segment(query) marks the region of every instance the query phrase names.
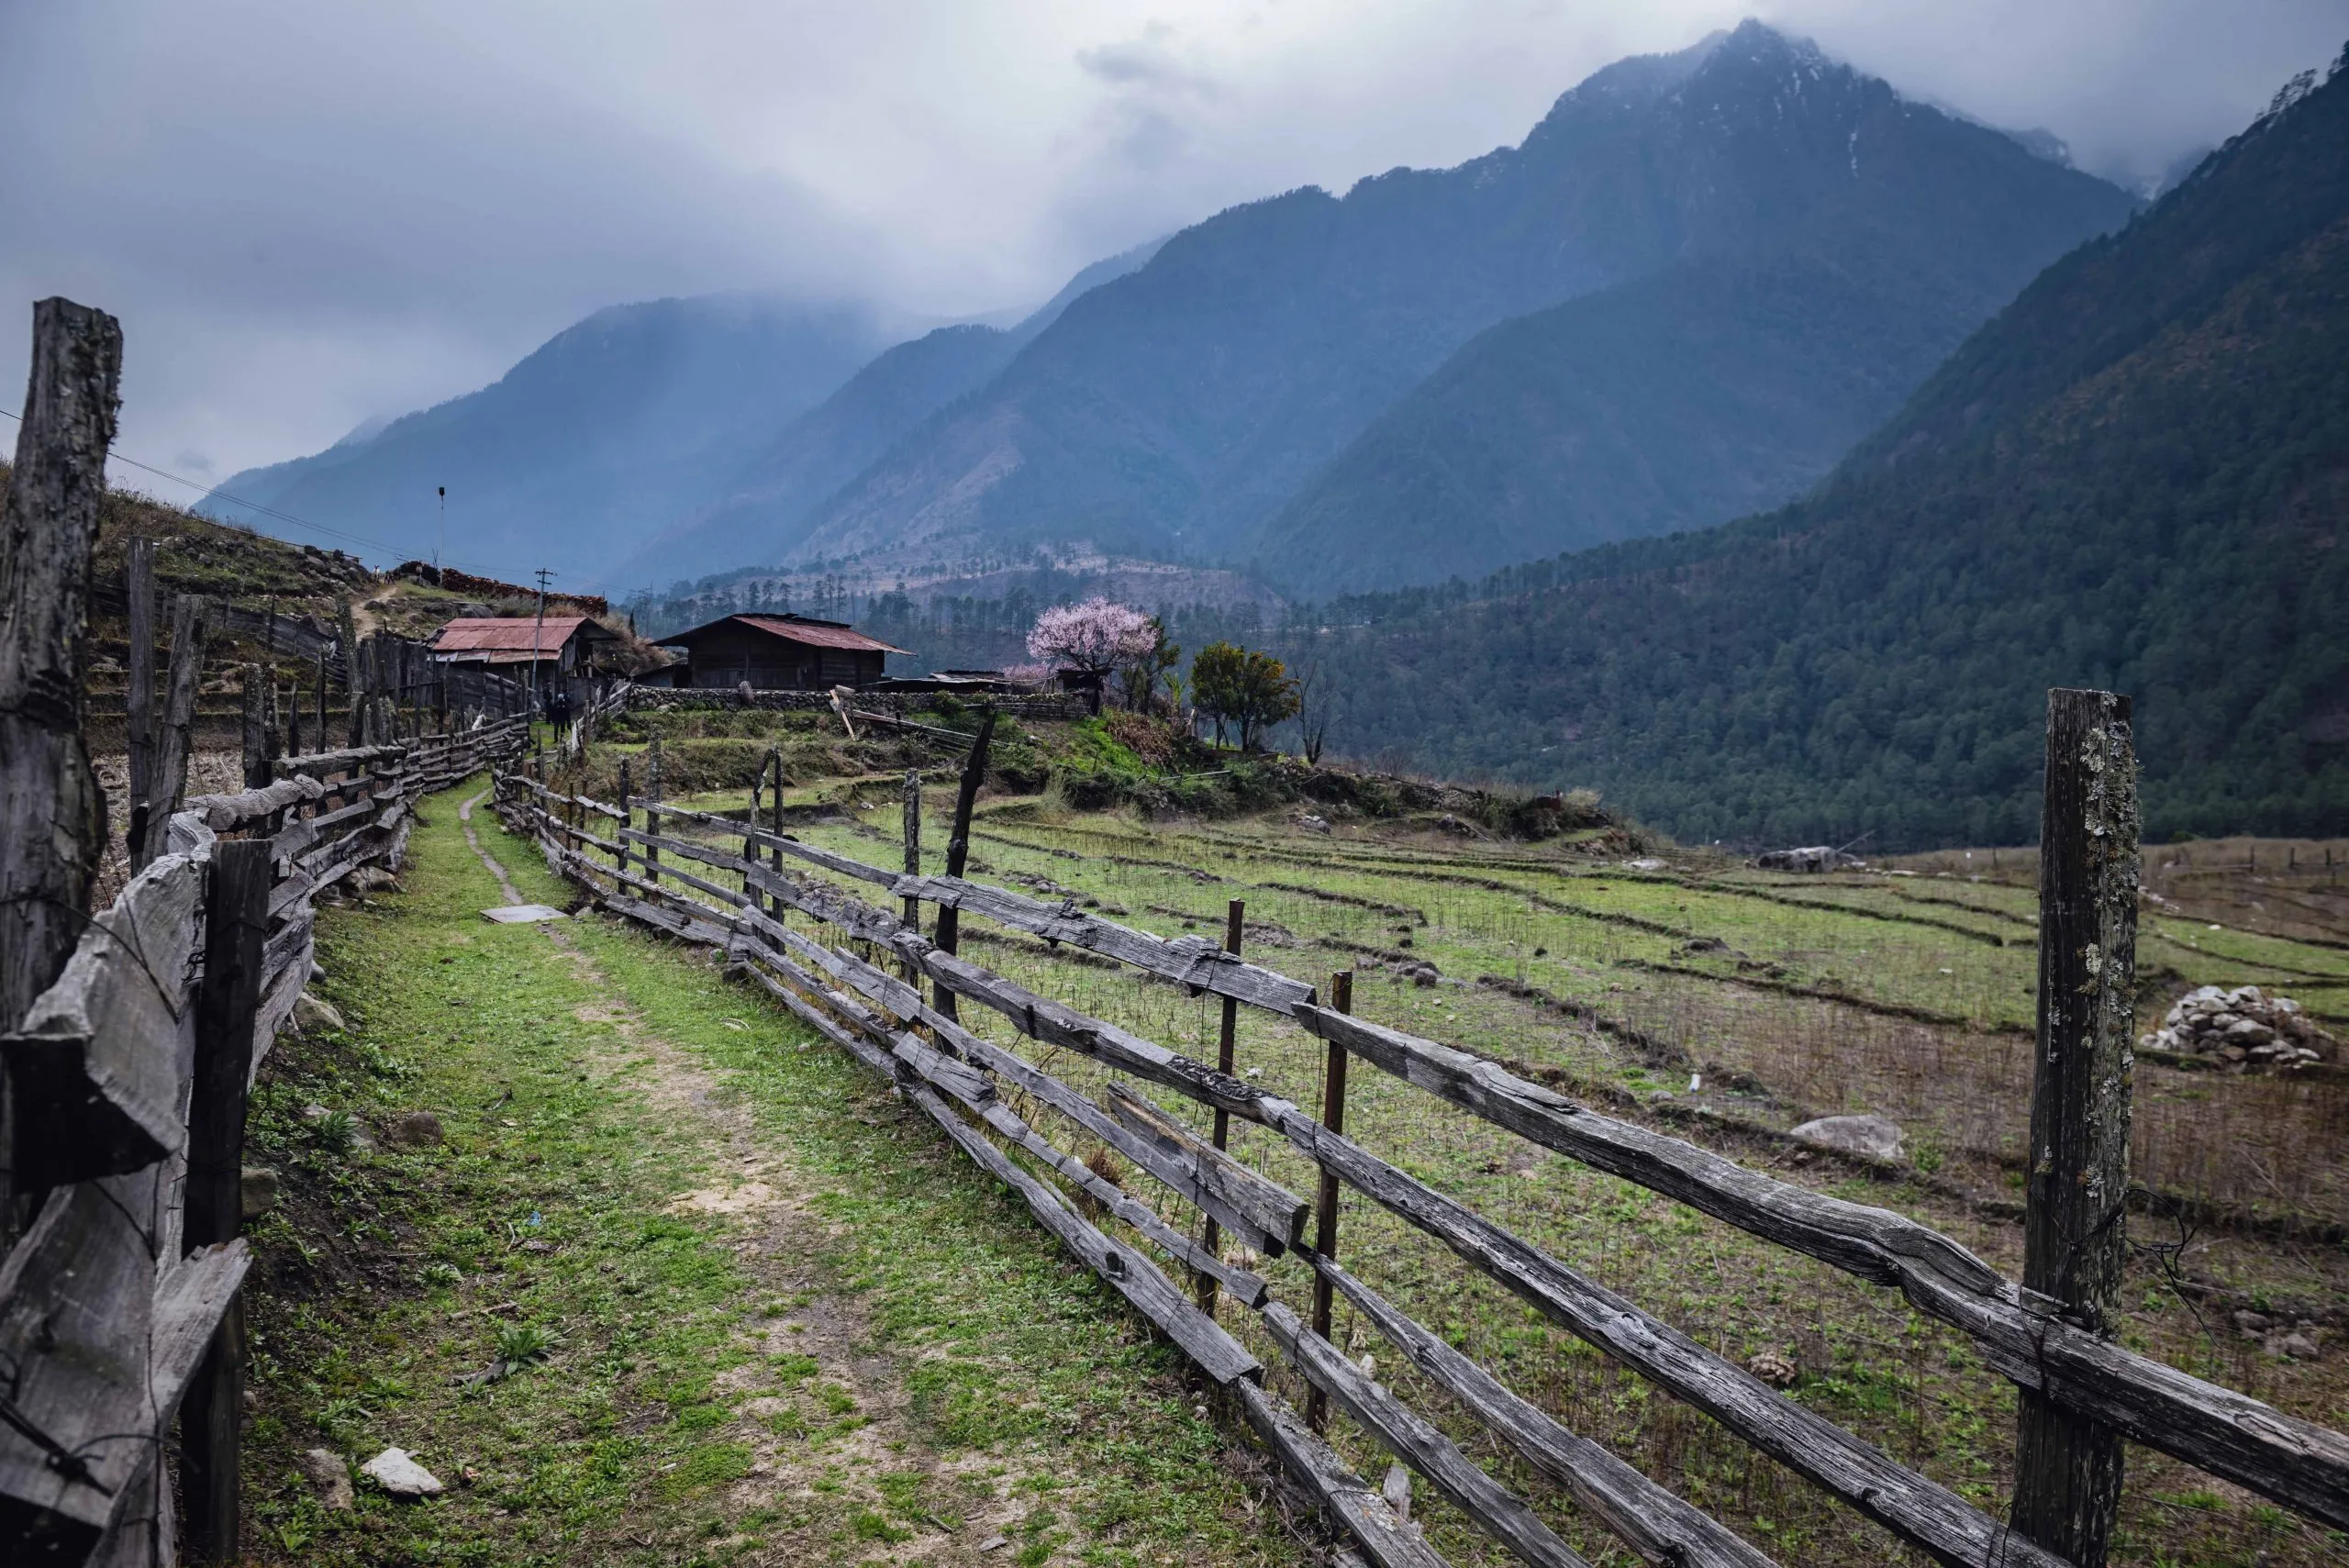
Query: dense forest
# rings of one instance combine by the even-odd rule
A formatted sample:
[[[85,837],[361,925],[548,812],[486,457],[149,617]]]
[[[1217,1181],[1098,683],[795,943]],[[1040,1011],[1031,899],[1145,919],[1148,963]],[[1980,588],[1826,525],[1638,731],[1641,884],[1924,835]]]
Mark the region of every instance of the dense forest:
[[[1366,752],[1402,747],[1433,769],[1598,786],[1620,806],[1685,838],[1846,840],[1869,832],[1878,847],[2034,837],[2044,690],[2057,684],[2105,685],[2134,695],[2150,833],[2340,832],[2349,825],[2349,557],[2341,532],[2349,488],[2349,73],[2294,84],[2272,111],[2130,228],[2060,261],[1972,340],[1811,499],[1715,530],[1603,548],[1462,585],[1339,601],[1292,648],[1333,670],[1341,705],[1332,743]]]

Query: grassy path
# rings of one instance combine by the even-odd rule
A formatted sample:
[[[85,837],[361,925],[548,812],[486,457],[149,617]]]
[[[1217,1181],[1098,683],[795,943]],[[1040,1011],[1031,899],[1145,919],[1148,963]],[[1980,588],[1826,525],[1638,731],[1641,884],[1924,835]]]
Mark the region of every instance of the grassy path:
[[[877,1081],[686,952],[595,918],[512,929],[479,917],[510,892],[562,907],[566,891],[485,816],[464,823],[454,794],[429,804],[402,894],[321,916],[322,992],[344,1011],[347,1029],[280,1042],[259,1087],[250,1162],[281,1173],[284,1201],[251,1228],[261,1258],[254,1313],[257,1405],[248,1458],[249,1544],[256,1561],[335,1563],[1270,1562],[1305,1556],[1266,1498],[1257,1461],[1219,1433],[1172,1354]],[[356,1509],[328,1512],[297,1470],[303,1451],[323,1446],[356,1464],[392,1444],[409,1450],[449,1485],[440,1498],[399,1505],[362,1485]],[[442,1140],[395,1144],[400,1116],[422,1108],[440,1118]],[[537,1346],[544,1354],[494,1380],[479,1374]]]

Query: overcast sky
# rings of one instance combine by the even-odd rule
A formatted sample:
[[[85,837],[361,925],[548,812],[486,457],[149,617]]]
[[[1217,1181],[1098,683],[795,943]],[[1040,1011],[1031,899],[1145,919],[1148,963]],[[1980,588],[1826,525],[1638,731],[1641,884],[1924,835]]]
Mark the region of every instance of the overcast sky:
[[[1679,48],[1750,14],[1800,34],[1900,88],[2001,125],[2054,129],[2090,170],[2141,176],[2242,128],[2293,72],[2327,64],[2349,38],[2349,0],[680,0],[629,5],[586,0],[0,0],[0,397],[17,406],[32,299],[58,292],[115,312],[128,334],[120,452],[204,480],[320,448],[365,417],[405,411],[483,384],[558,329],[600,305],[739,287],[865,299],[941,317],[1040,302],[1080,265],[1234,203],[1309,183],[1333,188],[1398,164],[1447,165],[1520,139],[1559,93],[1616,57]],[[148,475],[120,474],[173,500],[187,494]]]

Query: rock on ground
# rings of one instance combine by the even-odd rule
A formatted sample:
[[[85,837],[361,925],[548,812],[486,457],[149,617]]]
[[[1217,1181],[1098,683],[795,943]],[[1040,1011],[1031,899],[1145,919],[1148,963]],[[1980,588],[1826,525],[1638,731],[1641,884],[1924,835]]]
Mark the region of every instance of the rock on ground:
[[[241,1171],[240,1190],[240,1215],[245,1221],[256,1218],[274,1208],[279,1197],[280,1179],[276,1172],[266,1168],[246,1167]]]
[[[429,1110],[417,1110],[403,1114],[394,1119],[386,1129],[387,1140],[396,1145],[417,1146],[440,1143],[444,1139],[444,1131],[439,1118]]]
[[[2339,1041],[2311,1022],[2299,1003],[2286,996],[2269,996],[2254,984],[2228,989],[2205,984],[2173,1004],[2160,1029],[2139,1038],[2140,1048],[2207,1057],[2229,1071],[2295,1072],[2339,1056]]]
[[[392,1446],[364,1463],[361,1470],[391,1495],[402,1497],[417,1497],[440,1494],[444,1488],[440,1480],[414,1460],[407,1451]]]
[[[344,1018],[334,1006],[305,990],[297,995],[293,1015],[296,1029],[306,1034],[319,1029],[340,1031],[346,1028]]]
[[[355,1507],[355,1493],[347,1463],[340,1454],[325,1448],[315,1448],[306,1451],[299,1461],[301,1471],[318,1494],[321,1506],[328,1511],[346,1511]]]
[[[1903,1134],[1900,1127],[1890,1119],[1874,1115],[1828,1117],[1809,1121],[1792,1129],[1789,1136],[1798,1142],[1815,1148],[1890,1161],[1899,1157]]]

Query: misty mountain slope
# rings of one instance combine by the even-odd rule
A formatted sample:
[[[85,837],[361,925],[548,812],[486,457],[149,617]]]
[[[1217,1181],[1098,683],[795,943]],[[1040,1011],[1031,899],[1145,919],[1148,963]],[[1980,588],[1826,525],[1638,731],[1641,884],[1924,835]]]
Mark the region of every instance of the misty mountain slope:
[[[237,474],[220,488],[240,499],[316,519],[429,558],[434,548],[436,485],[450,489],[448,560],[515,579],[539,565],[555,565],[571,585],[589,587],[656,522],[707,502],[718,475],[734,472],[777,426],[820,402],[892,339],[885,323],[860,307],[808,307],[748,295],[662,300],[604,309],[556,335],[492,385],[359,435],[319,454]],[[206,509],[228,519],[266,526],[268,519],[216,496]]]
[[[1309,592],[1356,592],[1485,574],[1534,554],[1674,531],[1770,507],[1809,487],[1934,368],[1965,324],[1917,306],[1909,289],[1866,281],[1820,261],[1734,267],[1685,266],[1488,330],[1362,435],[1267,527],[1255,563],[1268,581]]]
[[[666,584],[740,566],[778,562],[799,542],[810,510],[875,462],[932,414],[993,379],[1023,347],[1060,317],[1073,300],[1146,263],[1163,242],[1152,241],[1084,268],[1052,299],[1008,329],[974,324],[942,328],[885,350],[817,406],[796,417],[730,476],[708,505],[643,541],[611,571],[624,584]]]
[[[1600,787],[1620,803],[1682,837],[1819,842],[1874,832],[1874,846],[2027,841],[2035,834],[2044,694],[2051,685],[2101,685],[2133,695],[2148,832],[2333,834],[2349,827],[2349,73],[2253,127],[2129,228],[2065,257],[1973,339],[1810,499],[1705,533],[1611,546],[1501,574],[1480,590],[1423,590],[1342,603],[1321,650],[1353,696],[1343,743],[1363,750],[1406,743],[1432,766]]]
[[[1538,555],[1713,524],[1788,501],[1820,481],[1855,442],[1890,416],[1952,350],[2047,262],[2088,235],[2124,223],[2134,204],[2120,190],[2046,162],[2007,136],[1901,99],[1884,84],[1839,65],[1777,75],[1722,58],[1745,45],[1742,32],[1674,95],[1709,95],[1710,107],[1692,117],[1709,134],[1737,138],[1697,158],[1731,198],[1697,260],[1486,330],[1353,441],[1267,525],[1254,552],[1260,571],[1301,592],[1358,591],[1480,574]]]
[[[1786,253],[1834,264],[1844,249],[1884,256],[1878,283],[1912,271],[1910,304],[1940,325],[1945,350],[2057,253],[2126,217],[2131,199],[2113,187],[2027,154],[2010,139],[1900,99],[1887,87],[1755,23],[1676,55],[1619,61],[1565,95],[1523,143],[1447,171],[1397,171],[1359,183],[1341,199],[1312,188],[1230,210],[1172,239],[1148,266],[1081,299],[978,397],[901,448],[828,505],[798,552],[839,558],[899,548],[980,552],[1003,541],[1073,539],[1177,558],[1243,557],[1322,466],[1486,328],[1672,269]],[[1855,429],[1890,411],[1932,361],[1896,342],[1880,369],[1859,345],[1857,373],[1895,383]],[[1808,455],[1789,466],[1816,478],[1825,462]]]

